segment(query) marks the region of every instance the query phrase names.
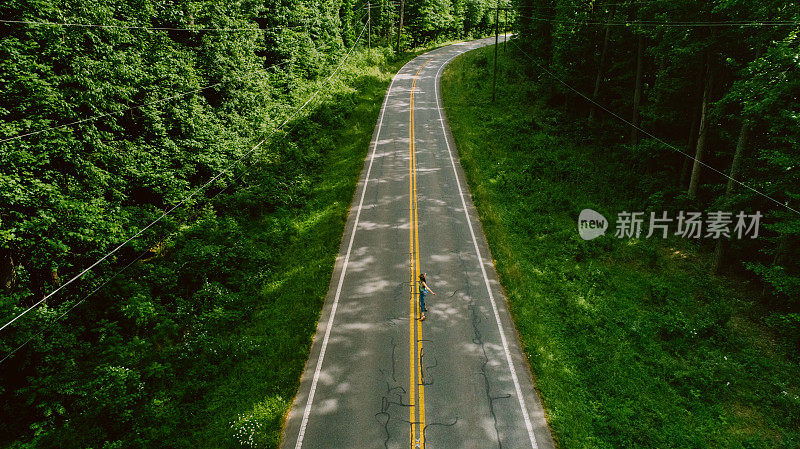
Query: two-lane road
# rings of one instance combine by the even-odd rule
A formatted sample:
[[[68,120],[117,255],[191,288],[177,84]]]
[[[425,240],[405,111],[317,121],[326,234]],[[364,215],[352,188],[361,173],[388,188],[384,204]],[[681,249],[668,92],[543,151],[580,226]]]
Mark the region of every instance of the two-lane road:
[[[389,87],[353,203],[311,353],[285,427],[282,448],[427,448],[432,449],[553,448],[552,439],[524,357],[453,145],[441,106],[439,78],[446,63],[459,54],[494,42],[493,38],[436,49],[411,61],[400,70]],[[427,295],[428,319],[420,322],[416,279],[421,271],[427,273],[428,283],[438,296]]]

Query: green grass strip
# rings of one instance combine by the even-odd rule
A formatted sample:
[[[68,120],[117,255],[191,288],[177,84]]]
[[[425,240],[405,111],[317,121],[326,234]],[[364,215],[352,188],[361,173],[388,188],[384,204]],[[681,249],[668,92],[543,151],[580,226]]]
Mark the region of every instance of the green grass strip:
[[[443,73],[444,103],[467,179],[541,395],[556,442],[562,448],[757,448],[800,447],[800,371],[763,324],[763,312],[757,304],[757,291],[743,280],[718,278],[707,275],[708,255],[681,239],[615,239],[612,234],[585,243],[577,234],[577,215],[584,208],[596,209],[609,218],[624,210],[644,210],[635,197],[636,175],[610,148],[577,141],[574,119],[544,104],[537,72],[518,54],[501,52],[496,104],[491,104],[492,46],[459,56]]]

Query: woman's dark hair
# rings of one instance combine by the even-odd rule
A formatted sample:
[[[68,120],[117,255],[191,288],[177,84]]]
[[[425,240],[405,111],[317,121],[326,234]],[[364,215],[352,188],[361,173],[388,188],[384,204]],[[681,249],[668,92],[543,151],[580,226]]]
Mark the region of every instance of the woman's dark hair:
[[[420,281],[421,281],[425,282],[426,280],[425,273],[421,273],[419,276]]]

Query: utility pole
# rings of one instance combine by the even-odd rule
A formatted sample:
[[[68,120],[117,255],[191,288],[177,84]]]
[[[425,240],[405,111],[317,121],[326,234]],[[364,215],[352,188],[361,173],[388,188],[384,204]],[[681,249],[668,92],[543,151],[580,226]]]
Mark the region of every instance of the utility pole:
[[[393,23],[392,23],[390,14],[391,8],[388,3],[384,2],[383,5],[385,7],[386,17],[385,24],[386,22],[386,29],[385,34],[386,42],[388,43],[390,42],[390,38],[392,34],[392,29]]]
[[[401,51],[400,50],[402,32],[404,13],[404,6],[405,0],[401,0],[401,4],[400,17],[398,33],[397,42],[397,52]]]
[[[370,2],[368,1],[366,5],[368,18],[368,51],[371,52],[371,13]]]
[[[497,0],[496,13],[496,34],[494,56],[494,71],[492,91],[492,103],[495,103],[496,91],[497,65],[498,50],[499,34],[499,0]]]

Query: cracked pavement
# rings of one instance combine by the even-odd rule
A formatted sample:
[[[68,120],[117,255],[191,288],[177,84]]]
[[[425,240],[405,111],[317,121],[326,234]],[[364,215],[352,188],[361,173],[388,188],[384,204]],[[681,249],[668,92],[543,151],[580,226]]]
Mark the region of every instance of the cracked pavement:
[[[423,323],[420,357],[425,410],[424,447],[480,449],[553,448],[553,441],[511,318],[447,127],[442,127],[438,81],[442,66],[458,54],[495,42],[493,37],[437,49],[413,59],[398,72],[389,89],[352,204],[325,304],[301,382],[285,425],[281,448],[415,448],[410,432],[409,408],[413,402],[408,390],[410,376],[409,329],[409,209],[409,112],[412,81],[420,68],[414,96],[417,194],[420,269],[428,274],[428,283],[438,295],[427,295],[428,317]]]

